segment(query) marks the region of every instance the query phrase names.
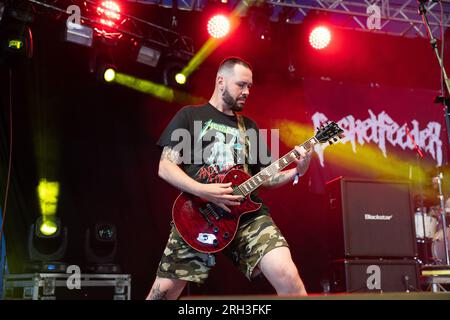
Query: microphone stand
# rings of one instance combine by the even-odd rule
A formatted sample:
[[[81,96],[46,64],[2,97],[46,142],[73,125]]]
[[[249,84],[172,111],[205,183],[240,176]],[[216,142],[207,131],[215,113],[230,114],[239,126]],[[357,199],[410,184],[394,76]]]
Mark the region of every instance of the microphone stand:
[[[442,92],[442,96],[437,97],[435,101],[437,103],[442,103],[444,111],[449,145],[450,147],[450,117],[449,108],[450,100],[449,96],[450,90],[450,83],[437,46],[437,41],[434,37],[426,14],[425,1],[423,0],[418,0],[419,6],[419,13],[422,17],[425,25],[427,29],[427,32],[430,38],[430,43],[436,55],[442,74],[445,86],[445,92]],[[448,249],[447,228],[445,206],[444,200],[444,196],[442,193],[442,184],[443,174],[441,171],[438,175],[439,191],[439,197],[440,201],[441,219],[443,231],[443,235],[445,254],[445,265],[450,268],[450,261]]]

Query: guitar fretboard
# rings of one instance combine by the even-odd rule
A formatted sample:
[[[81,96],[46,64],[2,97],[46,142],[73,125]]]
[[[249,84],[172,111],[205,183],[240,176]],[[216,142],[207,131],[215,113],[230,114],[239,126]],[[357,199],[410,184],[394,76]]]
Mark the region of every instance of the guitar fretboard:
[[[294,148],[289,152],[275,162],[270,165],[262,170],[257,174],[247,180],[243,183],[238,186],[234,193],[246,196],[261,186],[264,182],[268,180],[292,163],[295,159],[300,157],[300,154]],[[302,144],[302,147],[307,150],[310,150],[314,145],[314,144],[318,143],[317,139],[314,137]]]

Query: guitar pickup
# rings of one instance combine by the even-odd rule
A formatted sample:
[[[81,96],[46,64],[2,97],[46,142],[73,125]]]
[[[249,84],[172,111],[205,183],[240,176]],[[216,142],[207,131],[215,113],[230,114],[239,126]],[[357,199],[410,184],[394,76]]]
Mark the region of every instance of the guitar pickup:
[[[206,213],[205,210],[201,208],[199,210],[204,219],[207,221],[208,225],[208,226],[212,226],[213,224],[208,217],[207,211]]]
[[[216,212],[214,207],[209,203],[205,206],[209,209],[210,212],[216,220],[220,220],[221,219],[221,215],[220,215]]]

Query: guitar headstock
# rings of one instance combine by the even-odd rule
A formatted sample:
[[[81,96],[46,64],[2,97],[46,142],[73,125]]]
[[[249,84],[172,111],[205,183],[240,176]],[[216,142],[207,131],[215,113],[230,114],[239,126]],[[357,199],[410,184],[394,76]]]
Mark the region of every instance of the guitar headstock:
[[[343,129],[340,128],[338,124],[333,121],[329,121],[329,122],[322,124],[317,130],[316,135],[315,133],[315,138],[321,143],[329,142],[331,144],[334,142],[338,141],[338,139],[343,137]]]

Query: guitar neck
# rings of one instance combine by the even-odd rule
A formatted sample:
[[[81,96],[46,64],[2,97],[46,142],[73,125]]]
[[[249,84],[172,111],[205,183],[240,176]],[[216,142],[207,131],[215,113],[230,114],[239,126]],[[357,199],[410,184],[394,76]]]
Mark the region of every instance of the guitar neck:
[[[256,190],[258,188],[265,182],[274,176],[292,163],[295,159],[300,157],[299,151],[298,153],[295,148],[294,148],[278,160],[262,170],[257,174],[247,180],[238,186],[238,190],[245,196]],[[301,145],[305,149],[308,151],[318,142],[316,138],[312,137]]]

